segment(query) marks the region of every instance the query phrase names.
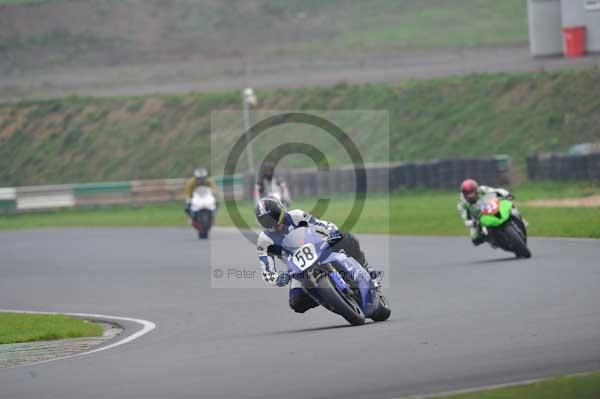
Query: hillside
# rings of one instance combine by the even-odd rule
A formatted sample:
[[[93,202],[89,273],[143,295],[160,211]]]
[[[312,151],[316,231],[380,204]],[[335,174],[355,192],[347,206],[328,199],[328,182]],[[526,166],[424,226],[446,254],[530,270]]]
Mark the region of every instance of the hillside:
[[[200,67],[211,69],[206,63],[218,65],[225,60],[237,61],[237,70],[246,62],[264,58],[353,56],[366,53],[387,54],[409,49],[427,49],[522,44],[527,42],[526,0],[455,0],[451,2],[436,0],[374,0],[367,3],[343,0],[227,0],[0,0],[0,73],[20,74],[24,71],[85,67],[115,66],[196,61]]]
[[[576,143],[600,140],[600,70],[576,72],[483,75],[408,82],[392,85],[376,84],[262,92],[258,93],[261,109],[331,109],[390,110],[390,135],[389,160],[419,160],[459,156],[484,156],[502,153],[512,155],[522,174],[525,156],[536,152],[561,151]],[[0,186],[185,176],[198,164],[208,164],[210,140],[210,111],[216,109],[240,109],[239,92],[112,98],[106,99],[78,98],[0,105]],[[367,161],[381,160],[382,143],[365,143],[360,148]],[[265,155],[257,148],[257,160]]]

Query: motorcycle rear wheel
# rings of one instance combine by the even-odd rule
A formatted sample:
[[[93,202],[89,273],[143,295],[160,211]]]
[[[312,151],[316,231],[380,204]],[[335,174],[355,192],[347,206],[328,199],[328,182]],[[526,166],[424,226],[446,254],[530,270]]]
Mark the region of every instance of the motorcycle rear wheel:
[[[208,210],[201,210],[196,213],[195,218],[196,228],[198,231],[198,239],[207,239],[209,235],[210,228],[212,227],[212,213]]]
[[[390,317],[391,313],[391,307],[390,307],[388,302],[384,295],[381,294],[379,298],[380,302],[378,310],[375,313],[371,318],[372,320],[376,322],[383,321],[387,320]]]

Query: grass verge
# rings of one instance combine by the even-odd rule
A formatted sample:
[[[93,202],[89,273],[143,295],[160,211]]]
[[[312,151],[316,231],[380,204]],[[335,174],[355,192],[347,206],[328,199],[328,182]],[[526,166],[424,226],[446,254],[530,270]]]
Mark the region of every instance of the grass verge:
[[[68,316],[62,315],[29,314],[13,313],[0,313],[0,344],[19,343],[36,341],[98,336],[102,335],[103,331],[101,326]]]
[[[409,235],[466,235],[466,231],[456,212],[457,192],[409,190],[395,193],[391,196],[374,196],[368,198],[363,211],[352,230],[361,233],[375,233]],[[516,204],[530,224],[529,233],[533,236],[600,238],[600,208],[575,208],[563,207],[541,208],[519,205],[519,201],[543,198],[580,197],[597,193],[600,188],[589,184],[575,184],[541,183],[517,187],[512,190],[517,199]],[[164,204],[137,208],[131,207],[80,209],[0,216],[0,229],[18,229],[54,227],[169,226],[188,226],[181,204]],[[324,214],[314,215],[341,225],[350,213],[353,202],[352,198],[339,196],[331,198],[331,204]],[[239,202],[239,208],[242,216],[250,226],[255,226],[252,202]],[[317,202],[313,199],[299,199],[294,201],[293,207],[310,211]],[[217,216],[217,224],[223,226],[234,225],[223,205]]]
[[[594,399],[600,397],[600,371],[588,374],[559,377],[545,380],[534,383],[521,386],[509,387],[455,395],[444,397],[443,399],[518,399],[524,398],[531,399]],[[434,397],[437,399],[442,399],[441,397]]]

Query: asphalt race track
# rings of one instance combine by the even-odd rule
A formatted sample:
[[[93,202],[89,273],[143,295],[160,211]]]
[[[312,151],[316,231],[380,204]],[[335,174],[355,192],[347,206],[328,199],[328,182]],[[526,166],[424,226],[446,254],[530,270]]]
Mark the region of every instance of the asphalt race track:
[[[298,316],[287,307],[287,289],[211,289],[211,262],[250,269],[256,265],[254,248],[232,229],[215,230],[211,243],[197,241],[189,229],[54,229],[0,233],[0,308],[105,314],[145,319],[158,324],[154,331],[130,343],[95,354],[10,369],[0,369],[0,399],[60,398],[309,398],[400,397],[517,381],[600,368],[600,242],[592,240],[531,239],[532,260],[513,260],[509,253],[471,246],[466,238],[360,237],[372,265],[393,259],[386,291],[394,312],[388,322],[351,327],[341,318],[320,308]]]

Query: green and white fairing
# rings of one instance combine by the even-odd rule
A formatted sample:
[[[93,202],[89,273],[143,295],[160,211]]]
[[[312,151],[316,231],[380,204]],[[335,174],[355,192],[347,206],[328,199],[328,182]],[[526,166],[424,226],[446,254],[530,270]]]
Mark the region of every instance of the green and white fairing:
[[[513,207],[513,203],[507,199],[500,199],[494,194],[490,194],[483,197],[480,202],[479,210],[480,216],[479,218],[481,226],[486,227],[496,227],[500,226],[508,221],[511,215]]]

